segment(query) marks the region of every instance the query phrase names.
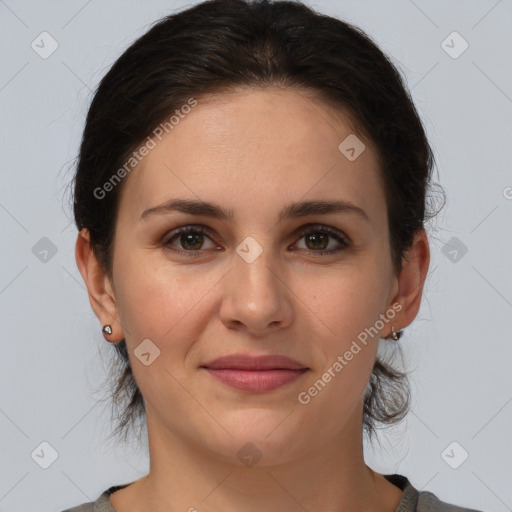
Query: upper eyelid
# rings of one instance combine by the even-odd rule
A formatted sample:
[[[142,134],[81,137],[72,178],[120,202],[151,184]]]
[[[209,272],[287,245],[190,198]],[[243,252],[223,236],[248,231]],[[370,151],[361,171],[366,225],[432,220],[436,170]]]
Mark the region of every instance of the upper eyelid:
[[[337,228],[325,224],[315,223],[307,223],[294,230],[293,235],[302,237],[307,233],[316,229],[319,231],[323,230],[332,231],[326,233],[332,237],[338,236],[341,239],[343,243],[351,244],[351,240],[349,236],[345,234],[345,232]],[[185,225],[179,226],[168,232],[166,236],[172,233],[167,239],[165,243],[169,243],[174,238],[185,232],[197,230],[198,231],[204,231],[215,243],[216,241],[214,230],[202,224],[187,224]]]

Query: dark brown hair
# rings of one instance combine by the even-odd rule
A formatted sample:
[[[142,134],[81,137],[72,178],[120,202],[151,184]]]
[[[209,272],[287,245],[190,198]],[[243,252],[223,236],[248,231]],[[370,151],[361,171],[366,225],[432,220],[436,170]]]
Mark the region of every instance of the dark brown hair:
[[[101,81],[96,91],[87,115],[74,182],[73,208],[77,229],[87,228],[95,255],[111,278],[113,246],[116,219],[123,181],[99,198],[97,193],[126,162],[160,123],[193,98],[234,91],[238,87],[261,87],[276,86],[310,91],[332,108],[349,114],[356,127],[376,148],[381,164],[381,172],[387,204],[392,261],[396,272],[400,272],[405,251],[411,247],[415,233],[435,214],[428,211],[427,191],[430,185],[434,158],[420,119],[399,72],[389,59],[362,30],[343,21],[318,13],[300,2],[259,0],[250,3],[244,0],[210,0],[161,19],[121,55]],[[408,413],[410,393],[407,375],[378,357],[365,393],[363,426],[370,439],[378,424],[387,425],[398,422]],[[114,344],[118,357],[111,369],[113,384],[111,398],[118,422],[115,434],[124,433],[145,415],[144,400],[133,377],[125,341]]]

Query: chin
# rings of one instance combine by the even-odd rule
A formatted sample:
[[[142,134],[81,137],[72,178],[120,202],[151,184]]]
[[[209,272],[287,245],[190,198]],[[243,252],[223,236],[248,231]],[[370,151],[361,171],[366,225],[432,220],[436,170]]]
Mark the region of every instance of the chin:
[[[278,411],[265,411],[261,409],[239,410],[234,414],[218,416],[219,421],[226,429],[229,434],[220,429],[216,429],[217,435],[213,436],[210,430],[207,440],[209,449],[228,459],[230,463],[234,463],[249,467],[262,467],[285,463],[297,457],[301,452],[302,441],[304,441],[304,426],[299,425],[293,415],[286,417],[289,412],[282,409]]]

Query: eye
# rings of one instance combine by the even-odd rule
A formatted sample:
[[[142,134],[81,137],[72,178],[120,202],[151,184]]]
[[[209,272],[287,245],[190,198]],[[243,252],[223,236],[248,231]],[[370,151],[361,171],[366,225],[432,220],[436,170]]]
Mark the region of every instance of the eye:
[[[193,225],[179,228],[170,233],[171,236],[164,242],[164,246],[173,246],[172,242],[176,239],[183,249],[175,248],[176,251],[187,256],[197,255],[201,250],[205,238],[210,238],[211,236],[210,230],[203,226],[191,226]]]
[[[305,250],[317,256],[332,254],[340,251],[350,246],[350,243],[345,235],[340,231],[327,226],[319,225],[313,225],[301,231],[298,236],[301,238],[305,238],[306,246]],[[170,247],[175,251],[188,257],[198,256],[204,248],[203,245],[206,238],[214,242],[214,237],[211,231],[203,225],[188,225],[172,231],[167,239],[162,243],[166,247]],[[338,247],[328,249],[330,238],[337,241]],[[173,242],[180,244],[182,248],[177,248]],[[214,249],[219,250],[218,245]]]
[[[317,225],[301,231],[299,237],[305,238],[307,251],[316,255],[323,255],[336,253],[350,246],[350,244],[346,236],[342,232],[327,226]],[[333,248],[326,250],[329,244],[329,238],[335,239],[338,243],[338,247]]]

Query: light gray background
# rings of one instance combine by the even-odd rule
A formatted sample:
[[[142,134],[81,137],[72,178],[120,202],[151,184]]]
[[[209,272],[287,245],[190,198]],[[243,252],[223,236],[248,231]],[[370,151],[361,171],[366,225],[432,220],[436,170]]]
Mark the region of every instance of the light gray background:
[[[511,156],[512,74],[512,4],[511,0],[451,1],[352,1],[317,0],[309,5],[356,24],[368,32],[404,72],[436,153],[440,181],[447,194],[447,206],[431,227],[431,266],[420,313],[401,341],[412,369],[413,404],[410,414],[399,427],[381,433],[382,450],[366,448],[367,463],[379,472],[405,474],[417,488],[434,492],[445,501],[489,511],[512,510],[511,382],[512,342],[510,323],[512,308],[512,173]],[[108,486],[132,481],[147,473],[149,463],[144,453],[126,452],[105,443],[109,428],[109,406],[99,402],[95,389],[102,384],[110,347],[102,337],[74,259],[75,232],[65,187],[71,178],[85,116],[95,86],[120,53],[160,17],[192,4],[184,1],[30,1],[0,0],[1,73],[0,77],[1,139],[0,210],[1,240],[0,302],[2,350],[0,380],[0,511],[56,511],[95,499]],[[440,44],[455,30],[470,44],[467,50],[454,60]],[[46,30],[60,45],[52,55],[44,60],[30,46]],[[441,454],[455,440],[470,456],[457,470],[449,466]],[[58,458],[45,470],[30,455],[45,441],[57,451]],[[58,251],[53,255],[34,254],[42,237],[50,239]],[[461,448],[455,448],[452,459],[460,458]]]

